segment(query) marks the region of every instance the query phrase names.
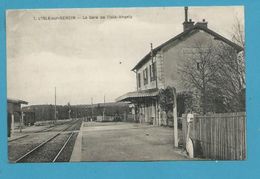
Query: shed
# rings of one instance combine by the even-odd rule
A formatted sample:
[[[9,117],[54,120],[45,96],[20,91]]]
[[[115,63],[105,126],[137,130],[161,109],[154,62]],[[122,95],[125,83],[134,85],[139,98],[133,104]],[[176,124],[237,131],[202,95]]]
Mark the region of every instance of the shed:
[[[28,104],[28,102],[18,99],[14,99],[8,98],[7,101],[7,113],[8,131],[8,137],[12,136],[11,135],[11,131],[12,133],[14,129],[14,125],[15,121],[20,122],[21,125],[22,119],[22,114],[21,105],[24,104]]]

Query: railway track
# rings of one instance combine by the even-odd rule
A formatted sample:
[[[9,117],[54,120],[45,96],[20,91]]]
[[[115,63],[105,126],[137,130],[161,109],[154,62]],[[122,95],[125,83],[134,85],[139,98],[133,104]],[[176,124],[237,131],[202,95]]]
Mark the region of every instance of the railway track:
[[[73,124],[74,121],[70,121],[70,122],[58,125],[59,126],[54,126],[43,129],[38,131],[34,132],[34,135],[36,133],[47,132],[51,131],[55,129],[61,125],[68,125]],[[12,142],[22,139],[26,138],[32,135],[30,134],[26,134],[22,136],[14,139],[8,140],[9,143]]]
[[[59,131],[58,132],[58,133],[53,136],[52,136],[29,151],[14,161],[15,163],[30,162],[50,162],[65,161],[61,159],[63,155],[63,157],[69,154],[64,153],[64,151],[69,143],[71,148],[72,146],[71,142],[72,143],[71,139],[73,138],[76,139],[77,134],[78,133],[73,130],[77,130],[80,128],[82,120],[76,120],[78,121],[73,121],[73,123],[65,128]],[[64,158],[68,158],[70,157],[66,157]]]

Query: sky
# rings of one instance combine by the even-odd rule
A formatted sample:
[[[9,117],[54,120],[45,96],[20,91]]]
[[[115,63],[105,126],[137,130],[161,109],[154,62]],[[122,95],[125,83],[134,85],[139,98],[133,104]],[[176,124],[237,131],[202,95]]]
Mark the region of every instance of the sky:
[[[118,97],[128,92],[136,90],[136,80],[135,73],[130,70],[150,51],[150,42],[155,47],[159,45],[182,32],[183,28],[182,24],[184,20],[184,7],[161,7],[159,8],[120,8],[74,9],[62,9],[18,10],[8,10],[6,16],[7,52],[7,97],[21,99],[29,102],[29,104],[54,104],[55,86],[56,88],[57,104],[65,105],[69,102],[72,104],[90,104],[92,97],[94,103],[100,103],[104,101],[104,96],[106,102],[113,102]],[[206,19],[209,28],[222,35],[230,39],[234,25],[237,19],[244,25],[244,10],[242,6],[237,6],[215,7],[189,7],[189,18],[196,22]],[[57,19],[61,16],[69,19]]]

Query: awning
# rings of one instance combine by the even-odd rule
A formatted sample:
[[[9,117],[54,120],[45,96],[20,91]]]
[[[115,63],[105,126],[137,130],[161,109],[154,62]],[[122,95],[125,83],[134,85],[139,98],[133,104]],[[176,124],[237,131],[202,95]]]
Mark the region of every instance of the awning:
[[[149,90],[145,90],[139,91],[129,92],[121,96],[116,99],[116,102],[125,101],[131,101],[144,98],[151,97],[155,97],[159,94],[159,90],[157,89],[147,89]]]

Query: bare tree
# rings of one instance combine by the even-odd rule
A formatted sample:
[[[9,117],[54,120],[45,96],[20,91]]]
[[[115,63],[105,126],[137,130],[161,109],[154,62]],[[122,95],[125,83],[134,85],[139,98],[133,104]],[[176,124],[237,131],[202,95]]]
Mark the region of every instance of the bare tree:
[[[235,22],[233,26],[232,33],[231,32],[232,40],[233,42],[239,45],[245,49],[245,39],[244,30],[244,26],[238,18],[237,19],[236,17]]]
[[[182,80],[185,86],[193,91],[197,92],[198,94],[199,105],[201,109],[204,114],[210,110],[210,103],[212,96],[212,92],[215,87],[215,77],[218,70],[216,58],[216,51],[214,46],[213,43],[204,44],[199,42],[194,42],[195,45],[188,54],[186,54],[187,58],[179,70],[179,71],[182,75]]]
[[[240,51],[233,47],[223,42],[219,41],[218,43],[211,42],[206,44],[197,42],[189,54],[184,54],[188,57],[179,70],[181,72],[184,85],[197,93],[200,108],[202,113],[211,112],[224,112],[245,111],[245,73],[244,50]],[[244,42],[243,26],[237,21],[234,29],[233,38],[234,42],[244,47],[245,43]]]
[[[217,60],[219,69],[216,78],[216,84],[222,88],[220,90],[225,100],[225,104],[227,108],[227,111],[245,111],[245,89],[246,85],[245,76],[245,64],[244,49],[245,45],[244,36],[243,26],[238,20],[234,26],[234,32],[232,38],[234,42],[242,46],[243,50],[239,52],[230,46],[224,43],[221,43],[218,48],[218,53],[217,51],[218,56]]]
[[[219,70],[216,76],[216,84],[220,87],[219,91],[223,97],[225,106],[226,106],[226,110],[231,112],[236,111],[245,111],[245,90],[246,86],[245,73],[245,58],[244,54],[245,46],[244,31],[244,27],[242,23],[237,19],[233,27],[232,39],[234,43],[240,45],[243,49],[242,51],[238,51],[230,46],[224,43],[220,43],[217,49],[217,56],[218,66]]]

